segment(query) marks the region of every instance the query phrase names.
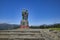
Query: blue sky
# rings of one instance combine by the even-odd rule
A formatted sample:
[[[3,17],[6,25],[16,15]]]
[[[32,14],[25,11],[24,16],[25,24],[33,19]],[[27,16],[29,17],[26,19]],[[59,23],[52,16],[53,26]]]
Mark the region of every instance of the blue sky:
[[[0,23],[5,23],[16,24],[20,24],[20,22],[22,19],[22,14],[21,16],[22,12],[21,14],[23,8],[28,9],[29,15],[28,22],[29,20],[29,25],[36,25],[49,24],[60,23],[60,0],[0,0]]]

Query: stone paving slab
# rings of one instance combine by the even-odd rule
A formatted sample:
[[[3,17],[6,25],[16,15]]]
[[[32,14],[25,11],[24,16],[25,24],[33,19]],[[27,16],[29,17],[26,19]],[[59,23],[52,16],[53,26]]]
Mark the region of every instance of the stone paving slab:
[[[29,39],[33,40],[31,39],[42,40],[40,39],[45,40],[60,40],[60,35],[59,37],[60,32],[58,32],[54,30],[52,31],[48,29],[15,29],[13,30],[0,30],[0,39],[3,38],[1,39],[8,38],[10,40],[10,39],[15,40],[16,39],[20,40],[20,39],[24,40],[25,38],[25,40]]]

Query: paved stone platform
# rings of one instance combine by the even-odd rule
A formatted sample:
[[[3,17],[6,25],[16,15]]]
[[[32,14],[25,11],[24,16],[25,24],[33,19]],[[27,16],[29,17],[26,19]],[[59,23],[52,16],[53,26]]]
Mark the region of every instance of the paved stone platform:
[[[15,29],[13,30],[0,30],[0,40],[60,40],[60,32],[58,31],[46,29]]]

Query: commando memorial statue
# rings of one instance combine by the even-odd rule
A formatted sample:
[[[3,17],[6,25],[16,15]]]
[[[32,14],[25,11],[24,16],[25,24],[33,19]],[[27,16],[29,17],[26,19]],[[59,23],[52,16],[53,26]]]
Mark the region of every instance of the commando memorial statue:
[[[22,11],[22,19],[21,23],[20,28],[29,28],[28,17],[28,10],[24,9]]]

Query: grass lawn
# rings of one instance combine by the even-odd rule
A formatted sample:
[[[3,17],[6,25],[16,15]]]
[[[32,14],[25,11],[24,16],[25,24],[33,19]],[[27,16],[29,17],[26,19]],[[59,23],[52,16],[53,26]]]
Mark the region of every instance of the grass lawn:
[[[48,28],[52,30],[56,30],[60,31],[60,28]]]

